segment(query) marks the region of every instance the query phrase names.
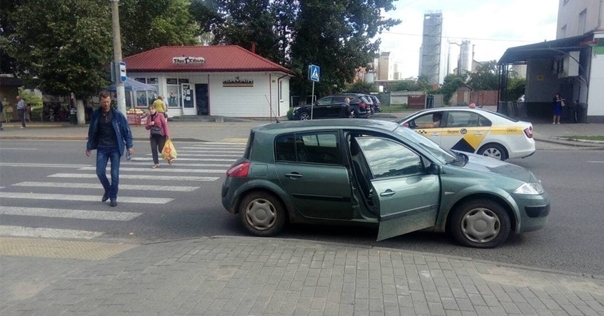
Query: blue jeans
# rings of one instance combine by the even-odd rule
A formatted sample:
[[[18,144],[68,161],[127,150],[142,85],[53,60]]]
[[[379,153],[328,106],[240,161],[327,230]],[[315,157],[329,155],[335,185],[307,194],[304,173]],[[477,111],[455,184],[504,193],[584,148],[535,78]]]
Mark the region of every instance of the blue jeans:
[[[117,147],[99,147],[97,150],[96,173],[105,191],[109,193],[109,199],[116,199],[118,191],[119,179],[120,156],[119,151]],[[106,171],[107,163],[111,159],[111,185],[106,175]]]

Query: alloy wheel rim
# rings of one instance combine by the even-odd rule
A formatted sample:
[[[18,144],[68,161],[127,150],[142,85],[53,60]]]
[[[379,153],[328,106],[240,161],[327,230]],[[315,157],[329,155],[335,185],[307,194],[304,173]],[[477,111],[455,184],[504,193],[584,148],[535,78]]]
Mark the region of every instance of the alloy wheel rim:
[[[484,152],[484,154],[483,155],[488,157],[495,158],[501,160],[502,154],[498,149],[494,148],[487,148]]]

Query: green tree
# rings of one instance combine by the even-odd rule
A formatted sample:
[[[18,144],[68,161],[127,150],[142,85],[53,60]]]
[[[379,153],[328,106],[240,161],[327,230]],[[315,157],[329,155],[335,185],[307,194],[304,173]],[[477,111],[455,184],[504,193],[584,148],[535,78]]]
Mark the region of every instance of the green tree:
[[[416,81],[412,80],[403,80],[393,85],[389,90],[392,91],[417,91],[421,90],[419,86]]]
[[[499,86],[499,82],[497,61],[493,60],[481,65],[477,67],[476,72],[470,73],[469,78],[468,84],[475,90],[498,90]]]
[[[243,0],[239,1],[217,0],[197,0],[192,6],[191,11],[203,30],[211,30],[215,36],[214,43],[236,44],[249,49],[252,42],[256,42],[256,53],[293,70],[297,75],[290,81],[293,94],[304,96],[310,93],[312,84],[307,80],[308,64],[315,64],[321,67],[321,78],[314,88],[317,95],[341,91],[347,82],[352,82],[355,68],[373,61],[379,49],[379,33],[401,22],[393,19],[385,19],[382,13],[394,9],[393,0],[338,0],[327,2],[320,0]]]
[[[359,81],[347,86],[346,92],[351,93],[358,93],[369,94],[372,92],[377,92],[377,88],[374,84],[360,81]]]
[[[128,56],[162,46],[177,45],[193,45],[198,43],[196,36],[201,34],[198,24],[194,21],[189,10],[192,4],[190,0],[120,0],[120,26],[122,38],[122,52],[124,56]]]
[[[507,91],[506,95],[507,97],[505,101],[517,101],[517,99],[525,93],[526,79],[517,77],[513,77],[508,80]]]
[[[9,19],[16,31],[2,40],[2,44],[10,56],[16,59],[23,71],[19,75],[27,82],[47,93],[58,95],[68,95],[71,91],[78,97],[88,96],[107,85],[108,70],[106,66],[110,60],[112,50],[110,30],[110,8],[104,0],[28,0],[22,5],[17,6],[14,13]]]
[[[446,105],[451,98],[454,92],[463,84],[464,84],[467,79],[467,74],[458,75],[454,74],[448,74],[444,79],[443,84],[440,89],[435,92],[443,94],[443,98]]]

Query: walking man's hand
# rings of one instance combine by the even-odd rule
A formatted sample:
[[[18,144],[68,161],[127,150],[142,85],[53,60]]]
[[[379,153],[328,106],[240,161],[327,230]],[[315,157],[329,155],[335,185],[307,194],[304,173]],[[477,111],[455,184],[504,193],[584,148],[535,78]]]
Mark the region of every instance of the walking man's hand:
[[[91,152],[89,151],[91,150],[86,150],[86,156],[88,156],[89,157]]]

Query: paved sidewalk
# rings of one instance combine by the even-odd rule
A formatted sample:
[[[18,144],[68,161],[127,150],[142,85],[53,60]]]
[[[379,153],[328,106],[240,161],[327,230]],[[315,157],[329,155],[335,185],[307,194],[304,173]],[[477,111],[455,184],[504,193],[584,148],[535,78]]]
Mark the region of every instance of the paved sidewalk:
[[[396,250],[273,238],[214,237],[143,245],[127,250],[109,258],[95,261],[11,256],[0,256],[0,314],[7,315],[544,315],[604,315],[604,278],[593,277],[479,261],[464,258]]]

